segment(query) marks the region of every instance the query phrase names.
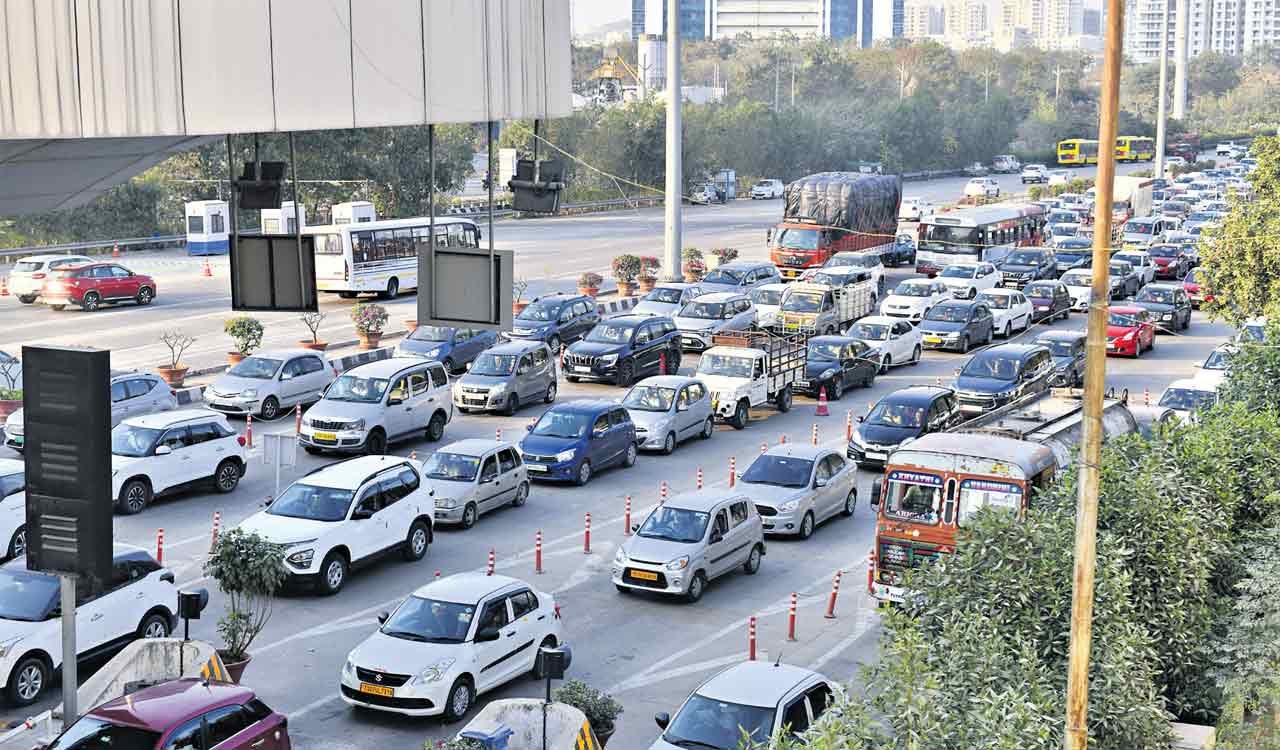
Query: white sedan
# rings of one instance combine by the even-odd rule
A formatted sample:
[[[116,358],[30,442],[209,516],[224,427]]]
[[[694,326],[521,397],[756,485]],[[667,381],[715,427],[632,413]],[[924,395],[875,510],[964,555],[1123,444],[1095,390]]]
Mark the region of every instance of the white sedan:
[[[990,262],[954,264],[944,267],[937,279],[946,285],[953,297],[972,300],[981,291],[998,287],[1002,283],[1003,273]]]
[[[924,198],[917,196],[905,196],[901,202],[899,212],[899,221],[920,221],[925,217],[933,213],[933,207],[930,201]]]
[[[418,588],[392,612],[379,615],[380,627],[349,654],[340,676],[340,689],[343,700],[354,706],[414,716],[443,715],[447,721],[459,721],[473,705],[477,696],[533,672],[543,647],[554,648],[562,642],[561,620],[553,597],[515,578],[476,572],[453,575]]]
[[[993,198],[1000,196],[1000,188],[998,183],[994,178],[986,177],[976,177],[969,180],[964,189],[964,196],[972,198],[983,197]]]
[[[1113,255],[1114,259],[1129,262],[1140,276],[1139,287],[1155,282],[1156,266],[1152,257],[1146,250],[1126,250]]]
[[[1021,291],[1010,289],[989,289],[979,294],[977,299],[988,306],[993,316],[993,329],[996,334],[1008,338],[1015,331],[1025,331],[1031,326],[1033,306]]]
[[[1050,187],[1067,185],[1070,181],[1070,173],[1066,170],[1053,170],[1048,173],[1047,185]]]
[[[940,281],[928,279],[907,279],[899,284],[892,294],[885,298],[881,311],[883,315],[906,319],[912,322],[920,322],[933,306],[952,297],[950,289]]]
[[[856,321],[843,335],[861,340],[879,352],[881,361],[881,372],[885,372],[896,363],[918,364],[922,353],[922,335],[920,329],[907,321],[887,316],[869,316]]]

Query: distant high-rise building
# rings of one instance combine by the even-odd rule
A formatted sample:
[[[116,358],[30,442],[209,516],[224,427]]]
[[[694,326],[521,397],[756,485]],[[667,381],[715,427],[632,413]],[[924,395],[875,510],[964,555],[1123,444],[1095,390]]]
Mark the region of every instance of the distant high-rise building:
[[[1280,45],[1280,0],[1247,0],[1242,16],[1243,20],[1242,46],[1241,51],[1243,55],[1263,47]]]
[[[943,9],[928,0],[906,0],[904,8],[903,36],[908,39],[923,39],[932,36],[937,36],[943,34]]]
[[[955,47],[964,47],[983,44],[989,41],[988,22],[988,10],[985,0],[948,0],[945,9],[945,37],[948,44]]]
[[[831,0],[829,7],[828,35],[832,38],[839,39],[856,38],[858,29],[858,16],[859,0]]]
[[[1071,40],[1084,34],[1084,13],[1083,0],[1001,0],[999,20],[993,35],[997,46],[1004,50],[1033,45],[1048,49],[1073,48],[1074,44]]]
[[[1102,35],[1101,16],[1101,11],[1097,9],[1091,9],[1087,8],[1083,10],[1082,21],[1083,35],[1098,36]]]
[[[637,39],[646,34],[657,35],[665,35],[667,20],[667,0],[632,0],[631,24],[632,38]],[[712,0],[680,0],[681,37],[688,39],[706,39],[709,35],[708,23],[709,7]]]

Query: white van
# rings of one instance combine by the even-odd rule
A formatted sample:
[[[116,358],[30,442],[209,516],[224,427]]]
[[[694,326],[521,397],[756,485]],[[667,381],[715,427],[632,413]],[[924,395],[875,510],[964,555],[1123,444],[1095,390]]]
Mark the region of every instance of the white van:
[[[1166,231],[1163,217],[1150,216],[1130,219],[1123,225],[1122,234],[1122,243],[1124,247],[1146,248],[1164,241]]]

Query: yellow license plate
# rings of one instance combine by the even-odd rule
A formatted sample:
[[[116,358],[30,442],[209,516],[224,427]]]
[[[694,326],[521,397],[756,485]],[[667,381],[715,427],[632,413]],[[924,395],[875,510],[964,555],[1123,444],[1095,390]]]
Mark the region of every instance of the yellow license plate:
[[[631,573],[631,577],[639,580],[656,581],[658,580],[658,574],[653,572],[632,569]]]
[[[927,343],[934,344],[942,344],[942,339],[938,337],[930,337],[926,336],[923,340]]]
[[[383,697],[393,697],[394,693],[393,688],[365,683],[361,683],[359,688],[360,692],[370,694],[377,695]]]
[[[330,432],[314,432],[314,439],[326,441],[336,441],[337,437],[336,433]]]

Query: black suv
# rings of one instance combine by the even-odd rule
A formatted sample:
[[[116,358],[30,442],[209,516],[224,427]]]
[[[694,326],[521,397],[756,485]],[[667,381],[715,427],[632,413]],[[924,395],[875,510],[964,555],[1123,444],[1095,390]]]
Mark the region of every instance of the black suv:
[[[927,433],[947,430],[963,421],[955,393],[952,389],[938,386],[912,386],[895,391],[882,398],[865,416],[858,417],[858,425],[847,448],[847,456],[860,467],[882,469],[889,454],[907,440],[917,438]]]
[[[954,386],[960,402],[961,411],[973,415],[990,411],[1021,399],[1031,394],[1046,391],[1056,371],[1049,347],[1035,344],[1004,344],[986,349],[976,354],[958,371]]]
[[[1003,275],[1003,287],[1020,289],[1029,282],[1041,279],[1052,279],[1057,277],[1057,262],[1053,250],[1042,247],[1017,248],[999,265]]]
[[[600,322],[582,340],[569,345],[564,362],[565,378],[571,382],[583,379],[611,381],[622,387],[628,387],[638,378],[653,374],[677,373],[680,364],[681,350],[679,331],[671,318],[663,316],[623,315]]]
[[[534,298],[514,319],[512,330],[503,334],[509,339],[533,340],[547,343],[554,355],[558,356],[562,344],[576,341],[584,337],[601,319],[594,299],[588,296],[566,293],[557,293]]]

